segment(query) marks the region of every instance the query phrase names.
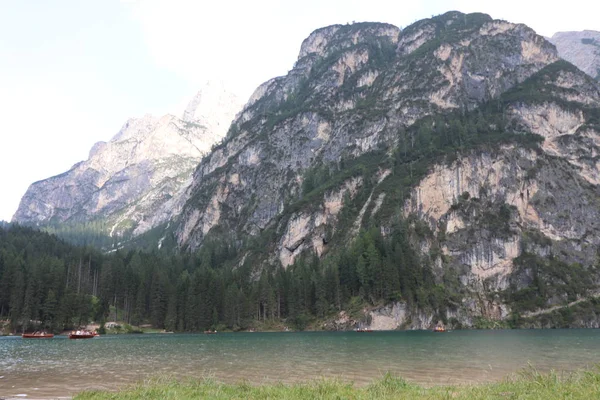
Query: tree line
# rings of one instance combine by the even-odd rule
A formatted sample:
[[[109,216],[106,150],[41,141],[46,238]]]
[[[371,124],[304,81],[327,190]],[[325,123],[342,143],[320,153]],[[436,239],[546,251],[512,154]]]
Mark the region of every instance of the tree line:
[[[431,268],[410,245],[407,223],[401,223],[384,237],[378,229],[363,231],[355,241],[330,257],[320,258],[310,253],[298,258],[293,265],[283,268],[279,265],[258,265],[251,255],[242,264],[234,241],[207,241],[199,252],[192,254],[177,254],[157,251],[143,252],[135,250],[106,254],[92,248],[72,246],[52,235],[21,226],[0,228],[0,320],[8,321],[14,331],[41,329],[56,331],[75,328],[93,321],[99,323],[110,320],[119,320],[133,325],[148,324],[169,330],[194,332],[209,329],[246,329],[270,322],[280,322],[297,329],[304,329],[311,320],[328,317],[355,304],[374,304],[398,300],[435,312],[451,305],[454,299],[443,283],[436,282]]]

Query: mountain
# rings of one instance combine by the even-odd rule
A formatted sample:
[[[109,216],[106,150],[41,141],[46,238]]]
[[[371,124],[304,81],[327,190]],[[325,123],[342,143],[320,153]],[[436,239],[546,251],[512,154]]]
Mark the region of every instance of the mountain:
[[[577,32],[560,32],[555,34],[549,39],[556,47],[561,57],[575,65],[587,74],[600,80],[600,32],[588,30]]]
[[[281,266],[295,271],[305,265],[333,266],[343,286],[341,303],[348,305],[354,295],[371,304],[369,320],[372,327],[391,329],[401,326],[426,329],[439,320],[462,326],[511,321],[539,326],[570,302],[593,297],[598,280],[596,251],[600,242],[599,216],[600,90],[597,82],[569,63],[560,59],[555,46],[526,26],[493,19],[486,15],[451,12],[415,23],[402,31],[392,25],[376,23],[336,25],[316,30],[302,44],[298,59],[290,73],[261,84],[232,125],[227,138],[202,160],[187,191],[188,200],[164,234],[174,237],[180,248],[195,251],[210,243],[229,243],[237,249],[238,266],[250,265],[256,278],[264,271]]]
[[[311,247],[313,230],[301,247],[294,246],[314,218],[298,218],[304,214],[300,209],[296,216],[283,212],[315,190],[305,188],[308,173],[321,167],[327,170],[314,175],[321,180],[338,170],[344,171],[366,154],[375,153],[375,177],[361,175],[332,184],[329,205],[322,209],[321,225],[338,213],[344,194],[354,196],[366,182],[375,179],[377,185],[392,175],[388,158],[399,148],[406,152],[412,152],[418,139],[408,128],[428,116],[458,111],[466,113],[499,96],[558,59],[555,48],[527,27],[494,20],[482,14],[449,13],[440,17],[419,22],[402,31],[390,25],[369,23],[327,27],[316,31],[305,40],[294,68],[287,76],[273,79],[260,87],[234,122],[229,138],[202,161],[194,176],[190,200],[184,209],[177,233],[180,245],[197,249],[206,234],[217,225],[226,226],[229,231],[256,236],[285,214],[299,225],[296,230],[289,224],[289,235],[284,235],[278,249],[282,263],[286,265],[304,248]],[[288,231],[286,220],[277,227]]]
[[[452,12],[416,22],[403,30],[389,24],[361,23],[320,28],[303,41],[297,61],[288,74],[263,83],[233,120],[221,142],[194,162],[182,140],[207,131],[210,122],[189,122],[200,115],[194,100],[181,118],[166,116],[156,122],[131,122],[113,141],[95,148],[90,159],[61,176],[33,184],[14,220],[34,223],[84,225],[123,235],[134,235],[167,251],[172,245],[186,258],[173,269],[156,269],[143,278],[153,281],[118,288],[120,299],[156,300],[156,323],[166,319],[192,332],[221,322],[233,330],[279,318],[299,329],[321,320],[323,329],[345,329],[359,325],[375,329],[430,328],[440,322],[452,327],[600,327],[598,248],[600,241],[600,83],[561,57],[555,46],[525,25],[496,20],[485,14]],[[156,142],[127,147],[129,138],[154,136],[182,145],[155,163],[148,149],[135,155],[138,148],[164,149]],[[159,174],[151,183],[146,165],[181,171],[170,164],[184,161],[194,175]],[[136,258],[127,254],[119,266]],[[153,188],[143,196],[140,187]]]
[[[224,137],[234,116],[241,108],[241,103],[233,94],[225,90],[222,84],[208,83],[192,99],[181,116],[165,115],[159,118],[149,115],[128,120],[118,133],[110,141],[96,143],[91,150],[87,160],[76,164],[67,172],[32,184],[22,199],[13,221],[28,225],[49,227],[68,236],[69,231],[85,235],[88,229],[100,234],[120,237],[127,235],[137,235],[165,222],[180,208],[185,200],[184,191],[191,181],[191,174],[202,157],[218,142]]]

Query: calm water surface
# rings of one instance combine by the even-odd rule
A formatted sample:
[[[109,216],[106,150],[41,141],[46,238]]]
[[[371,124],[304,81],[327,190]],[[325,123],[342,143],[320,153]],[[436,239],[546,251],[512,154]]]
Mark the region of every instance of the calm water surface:
[[[110,389],[153,377],[166,375],[178,378],[211,376],[221,381],[232,382],[247,380],[254,383],[303,381],[318,377],[333,377],[365,385],[388,371],[414,382],[426,385],[487,382],[501,379],[531,364],[540,370],[568,371],[593,366],[600,361],[600,330],[455,331],[443,334],[427,332],[379,332],[369,333],[341,332],[285,333],[220,333],[216,335],[192,334],[102,336],[89,340],[69,340],[61,336],[45,340],[24,340],[19,337],[0,337],[0,397],[42,398],[68,396],[86,389]]]

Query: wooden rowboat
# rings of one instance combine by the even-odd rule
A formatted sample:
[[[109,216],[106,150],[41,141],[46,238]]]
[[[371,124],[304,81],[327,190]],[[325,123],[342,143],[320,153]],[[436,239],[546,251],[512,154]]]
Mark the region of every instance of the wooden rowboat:
[[[37,332],[33,333],[24,333],[20,336],[25,339],[46,339],[53,338],[54,334],[42,332]]]

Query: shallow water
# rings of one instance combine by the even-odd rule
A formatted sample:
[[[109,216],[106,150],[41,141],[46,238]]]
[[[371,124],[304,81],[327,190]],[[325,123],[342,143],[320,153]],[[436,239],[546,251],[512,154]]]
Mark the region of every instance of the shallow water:
[[[108,389],[154,377],[167,375],[178,378],[211,376],[221,381],[232,382],[247,380],[253,383],[303,381],[319,377],[334,377],[361,385],[366,384],[388,372],[424,385],[486,382],[499,380],[532,364],[538,370],[569,371],[593,366],[600,361],[600,330],[570,330],[455,331],[446,333],[418,332],[382,332],[364,333],[346,332],[220,333],[216,335],[190,334],[104,336],[88,340],[68,340],[63,336],[42,340],[24,340],[19,337],[0,337],[0,397],[42,398],[68,396],[86,389]]]

